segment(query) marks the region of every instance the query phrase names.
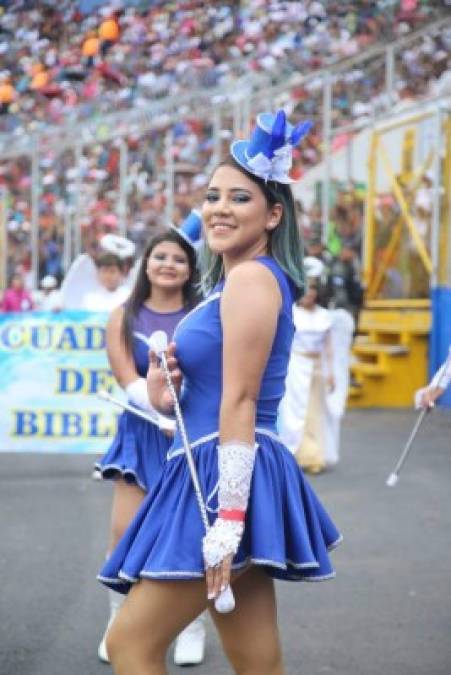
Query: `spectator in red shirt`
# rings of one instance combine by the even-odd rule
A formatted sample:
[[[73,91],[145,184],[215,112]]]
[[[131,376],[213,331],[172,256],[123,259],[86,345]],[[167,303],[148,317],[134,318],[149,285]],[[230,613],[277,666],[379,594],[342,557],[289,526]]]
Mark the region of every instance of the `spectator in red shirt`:
[[[13,273],[10,283],[4,294],[1,308],[3,312],[21,312],[28,311],[33,309],[33,302],[30,293],[25,289],[23,277],[20,273]]]

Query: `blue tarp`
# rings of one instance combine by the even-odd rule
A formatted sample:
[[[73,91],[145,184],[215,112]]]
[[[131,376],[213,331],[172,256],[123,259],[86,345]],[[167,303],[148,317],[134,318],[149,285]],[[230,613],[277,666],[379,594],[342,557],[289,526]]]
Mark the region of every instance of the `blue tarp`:
[[[438,287],[432,290],[431,298],[432,304],[432,327],[430,339],[429,366],[429,372],[431,377],[446,359],[451,342],[451,288],[442,287]],[[440,399],[440,405],[448,407],[451,407],[451,385],[447,391]]]

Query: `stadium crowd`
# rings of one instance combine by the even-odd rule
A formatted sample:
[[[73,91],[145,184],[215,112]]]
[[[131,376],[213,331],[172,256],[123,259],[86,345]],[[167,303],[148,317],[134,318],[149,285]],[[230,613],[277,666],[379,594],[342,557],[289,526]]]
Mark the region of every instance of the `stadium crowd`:
[[[124,3],[103,6],[83,16],[77,3],[70,0],[35,2],[8,2],[0,19],[0,50],[3,62],[0,87],[1,130],[20,133],[23,128],[88,118],[95,114],[143,104],[156,97],[173,96],[198,88],[213,87],[229,88],[237,77],[248,71],[268,71],[278,78],[294,72],[303,72],[324,67],[342,58],[354,55],[371,45],[403,34],[426,20],[434,3],[412,1],[343,3],[312,0],[294,2],[253,0],[212,4],[208,8],[199,0],[142,3],[142,10]]]
[[[208,6],[194,0],[176,3],[162,2],[104,5],[83,15],[79,4],[67,1],[27,2],[5,2],[0,20],[0,51],[3,67],[0,76],[0,128],[12,141],[31,131],[40,131],[49,125],[68,124],[130,107],[142,107],[156,99],[219,86],[226,92],[243,73],[266,73],[274,83],[296,72],[311,73],[369,47],[403,35],[435,16],[435,2],[422,1],[340,3],[311,0],[293,2],[253,0]],[[102,234],[119,229],[119,142],[96,138],[85,144],[77,170],[73,151],[47,147],[40,152],[39,221],[40,232],[39,279],[49,275],[61,280],[64,274],[63,253],[67,222],[75,221],[82,231],[83,248],[88,248]],[[333,125],[337,129],[353,120],[363,119],[388,107],[403,106],[413,99],[451,91],[451,30],[420,38],[396,58],[396,87],[388,96],[380,61],[367,68],[355,66],[335,76],[333,88]],[[164,221],[164,127],[144,134],[132,130],[127,136],[126,234],[139,244]],[[212,120],[187,109],[173,129],[175,173],[174,222],[179,222],[201,198],[213,153]],[[31,217],[31,158],[0,158],[0,186],[4,186],[8,240],[7,278],[16,272],[29,273],[31,261],[30,239]],[[304,85],[295,85],[285,93],[283,103],[292,118],[312,118],[316,126],[303,147],[296,151],[293,174],[297,177],[321,160],[321,136],[322,78],[310,77]],[[346,134],[335,133],[334,148],[346,142]],[[303,218],[315,222],[315,207]],[[230,128],[232,120],[223,120],[223,128]],[[227,131],[220,134],[227,142]]]

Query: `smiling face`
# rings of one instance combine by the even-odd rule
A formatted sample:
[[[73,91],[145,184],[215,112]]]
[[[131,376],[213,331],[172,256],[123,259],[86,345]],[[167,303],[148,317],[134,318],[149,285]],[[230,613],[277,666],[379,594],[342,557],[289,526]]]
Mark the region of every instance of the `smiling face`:
[[[208,187],[202,209],[205,236],[209,247],[215,254],[222,255],[225,266],[231,262],[235,263],[240,261],[254,258],[267,252],[269,235],[278,224],[282,214],[282,206],[278,204],[270,206],[259,186],[238,169],[227,165],[222,165],[214,173]]]
[[[177,290],[182,289],[184,285],[188,280],[190,276],[190,269],[188,257],[186,253],[177,243],[169,241],[163,241],[156,245],[152,250],[148,258],[146,270],[148,278],[152,287],[167,290]]]

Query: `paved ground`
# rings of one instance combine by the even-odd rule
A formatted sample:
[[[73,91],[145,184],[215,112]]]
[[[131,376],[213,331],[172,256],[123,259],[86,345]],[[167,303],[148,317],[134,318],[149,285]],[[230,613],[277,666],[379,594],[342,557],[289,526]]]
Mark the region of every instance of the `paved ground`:
[[[451,488],[451,411],[437,410],[425,422],[396,489],[385,488],[385,480],[395,463],[416,417],[414,411],[351,412],[344,422],[341,465],[333,472],[314,479],[315,487],[344,533],[345,541],[334,555],[338,576],[335,581],[322,584],[278,584],[278,593],[287,675],[451,675],[451,510],[448,501]],[[3,584],[0,600],[0,675],[104,675],[111,670],[97,661],[96,650],[107,612],[106,592],[94,579],[105,550],[109,514],[110,488],[90,480],[90,456],[0,454],[0,572]],[[210,627],[205,665],[190,672],[200,675],[225,675],[231,672],[220,652],[214,630]],[[183,672],[170,664],[170,675]]]

